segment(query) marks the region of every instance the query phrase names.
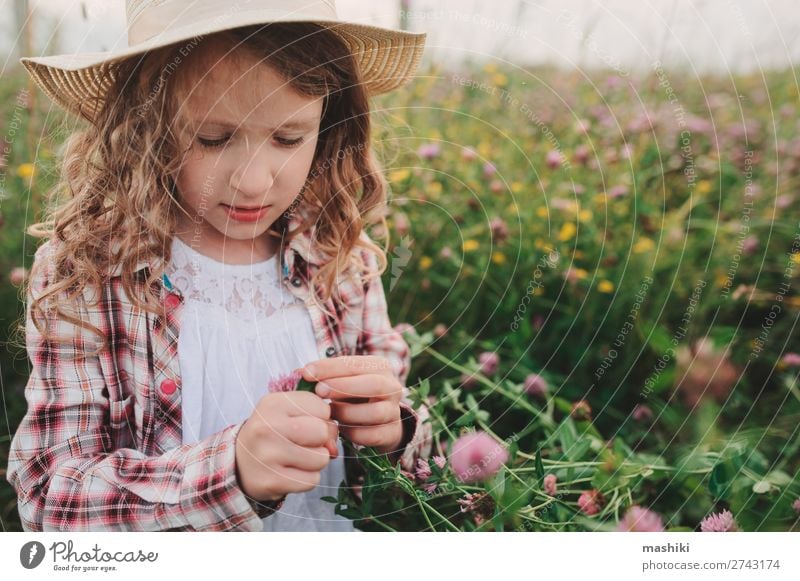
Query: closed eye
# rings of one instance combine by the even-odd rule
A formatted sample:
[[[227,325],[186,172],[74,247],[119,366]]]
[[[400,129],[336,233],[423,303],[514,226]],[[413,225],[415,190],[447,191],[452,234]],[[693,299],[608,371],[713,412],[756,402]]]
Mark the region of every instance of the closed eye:
[[[218,138],[209,138],[197,137],[198,141],[203,147],[210,148],[215,148],[223,146],[230,138],[230,135],[228,135]]]
[[[226,144],[230,139],[232,135],[227,135],[219,138],[211,138],[197,137],[198,141],[204,148],[219,148]],[[296,147],[303,143],[304,137],[302,136],[295,139],[288,139],[280,137],[275,137],[275,139],[282,147],[291,148]]]
[[[303,142],[304,138],[302,135],[301,137],[294,139],[287,139],[279,137],[275,138],[278,143],[285,147],[290,148],[299,146]]]

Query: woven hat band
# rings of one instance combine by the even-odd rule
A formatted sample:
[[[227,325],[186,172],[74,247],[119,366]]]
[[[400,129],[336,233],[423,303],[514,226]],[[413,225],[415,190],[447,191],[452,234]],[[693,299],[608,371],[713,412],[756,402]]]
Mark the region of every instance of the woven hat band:
[[[257,10],[261,16],[273,14],[276,21],[311,20],[339,20],[333,0],[240,0],[232,4],[215,0],[196,0],[192,2],[177,0],[128,0],[127,5],[128,35],[128,43],[131,47],[168,32],[178,26],[183,27],[197,23],[219,20],[220,23],[240,13]]]

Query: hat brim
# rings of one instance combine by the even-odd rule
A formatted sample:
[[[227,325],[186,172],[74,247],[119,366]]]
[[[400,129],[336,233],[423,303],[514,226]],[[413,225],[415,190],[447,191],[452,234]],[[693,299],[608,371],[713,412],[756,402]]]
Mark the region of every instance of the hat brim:
[[[270,11],[250,11],[244,14],[231,14],[226,17],[176,28],[128,48],[115,51],[21,58],[21,62],[38,86],[54,101],[66,110],[91,121],[104,101],[110,85],[114,81],[117,64],[156,49],[183,42],[191,49],[193,39],[222,31],[249,25],[276,22],[312,22],[329,28],[338,34],[350,48],[357,63],[362,81],[370,95],[384,94],[400,87],[412,79],[421,61],[427,33],[417,33],[340,21],[313,20],[281,17]]]

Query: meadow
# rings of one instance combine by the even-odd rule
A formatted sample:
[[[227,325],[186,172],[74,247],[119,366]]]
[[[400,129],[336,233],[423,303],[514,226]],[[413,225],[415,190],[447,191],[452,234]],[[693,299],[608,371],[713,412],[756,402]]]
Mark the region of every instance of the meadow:
[[[391,186],[389,267],[383,277],[391,318],[413,349],[413,365],[408,382],[415,400],[429,406],[435,437],[433,457],[407,472],[362,449],[360,457],[369,470],[359,489],[342,487],[333,502],[363,530],[611,531],[615,530],[800,531],[800,291],[800,102],[796,69],[726,77],[702,77],[658,67],[641,74],[530,69],[490,63],[448,70],[429,65],[407,89],[375,100],[376,145]],[[42,201],[55,176],[58,146],[69,126],[19,73],[0,78],[0,126],[6,152],[0,159],[3,340],[7,342],[24,311],[20,289],[37,241],[24,235],[24,228],[40,217]],[[9,346],[2,360],[4,414],[0,418],[0,520],[4,530],[19,530],[14,492],[4,479],[9,441],[26,408],[23,393],[28,367],[24,351]]]

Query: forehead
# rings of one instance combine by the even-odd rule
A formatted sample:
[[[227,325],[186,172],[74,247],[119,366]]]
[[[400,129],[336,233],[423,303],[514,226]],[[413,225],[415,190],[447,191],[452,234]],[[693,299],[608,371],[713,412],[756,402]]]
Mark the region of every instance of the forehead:
[[[275,69],[246,51],[239,49],[235,54],[225,47],[215,43],[200,46],[182,68],[181,91],[185,97],[180,100],[182,112],[192,120],[202,122],[207,119],[226,120],[232,123],[249,124],[271,128],[278,127],[286,122],[313,119],[319,120],[322,109],[323,98],[301,94],[289,84],[288,80]]]

